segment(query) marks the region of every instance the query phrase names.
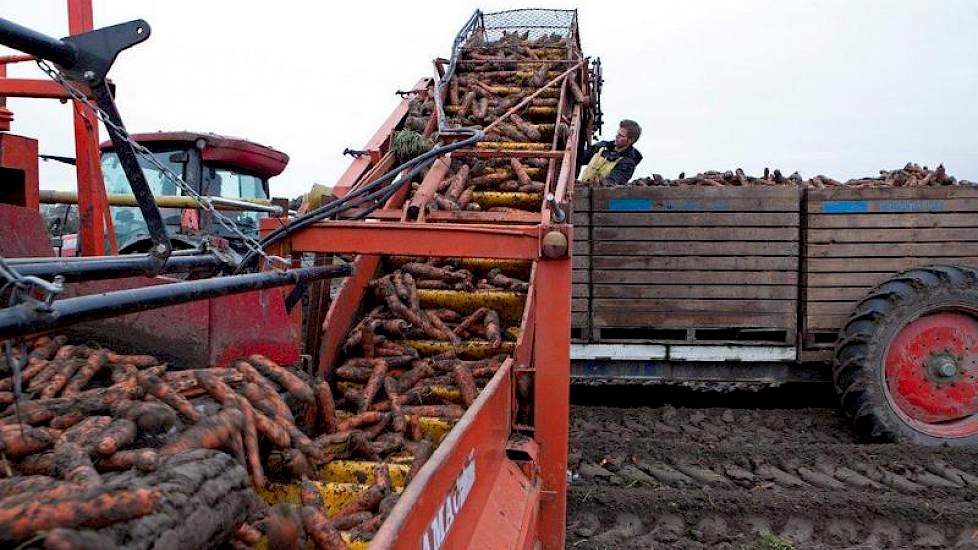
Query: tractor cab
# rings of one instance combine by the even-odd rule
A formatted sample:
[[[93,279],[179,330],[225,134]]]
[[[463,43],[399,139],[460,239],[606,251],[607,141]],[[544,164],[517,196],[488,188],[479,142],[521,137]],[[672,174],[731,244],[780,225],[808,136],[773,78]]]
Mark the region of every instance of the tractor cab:
[[[209,133],[183,132],[157,132],[132,135],[133,139],[151,151],[156,159],[171,171],[182,178],[196,194],[249,201],[270,199],[269,179],[283,171],[289,160],[285,153],[241,139]],[[175,248],[193,248],[201,235],[214,235],[226,238],[234,245],[241,240],[237,234],[219,223],[210,212],[203,209],[160,206],[160,211]],[[150,243],[148,230],[139,208],[135,206],[111,206],[110,213],[120,253],[146,252]],[[101,168],[108,195],[131,195],[131,190],[120,161],[110,141],[101,143]],[[158,197],[177,197],[190,195],[156,166],[141,157],[139,162],[154,194]],[[231,220],[243,234],[253,237],[258,236],[258,219],[266,214],[258,212],[220,209],[221,213]]]

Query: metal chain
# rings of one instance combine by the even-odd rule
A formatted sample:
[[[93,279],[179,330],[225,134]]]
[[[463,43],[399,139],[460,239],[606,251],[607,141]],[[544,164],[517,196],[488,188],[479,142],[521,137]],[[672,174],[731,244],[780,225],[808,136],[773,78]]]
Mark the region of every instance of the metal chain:
[[[286,259],[265,253],[260,243],[240,230],[236,224],[217,210],[211,201],[198,193],[186,182],[174,173],[154,156],[151,151],[134,140],[123,127],[117,125],[111,121],[107,114],[89,100],[87,96],[65,79],[61,74],[45,61],[38,59],[37,63],[41,70],[65,89],[72,98],[92,110],[103,124],[119,133],[134,149],[139,156],[159,170],[179,187],[205,210],[209,212],[221,226],[241,238],[248,250],[265,259],[269,266],[281,265],[287,269],[292,264]]]

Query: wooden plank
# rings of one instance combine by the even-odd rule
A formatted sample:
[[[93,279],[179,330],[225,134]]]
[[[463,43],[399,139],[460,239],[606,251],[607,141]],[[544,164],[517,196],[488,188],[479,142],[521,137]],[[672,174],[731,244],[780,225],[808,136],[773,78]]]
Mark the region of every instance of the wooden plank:
[[[951,213],[947,214],[852,214],[848,215],[814,214],[808,214],[807,219],[809,229],[852,228],[897,228],[904,229],[913,227],[918,228],[971,228],[975,227],[975,216],[970,214]]]
[[[792,271],[798,269],[798,258],[793,256],[760,256],[740,257],[734,256],[714,257],[692,256],[681,257],[669,256],[592,256],[593,267],[597,270],[633,270],[637,269],[658,270],[684,270],[699,271],[732,270],[765,271],[771,270]],[[575,267],[578,260],[587,259],[574,257]],[[827,269],[824,271],[841,271],[838,269]]]
[[[847,243],[829,244],[808,244],[807,249],[807,258],[865,258],[866,263],[871,263],[882,257],[930,257],[934,256],[953,257],[973,257],[978,256],[978,242],[956,242],[952,243],[889,243],[851,244]]]
[[[588,270],[576,269],[572,269],[572,283],[585,283],[589,282],[590,278],[590,274]]]
[[[647,300],[625,299],[594,298],[592,308],[594,312],[616,310],[637,312],[648,311],[677,312],[701,312],[705,311],[714,312],[739,313],[795,313],[796,300],[725,300],[721,299],[707,300],[655,299]]]
[[[869,294],[874,286],[841,286],[837,287],[812,287],[806,289],[806,296],[809,304],[816,302],[831,301],[839,301],[852,302],[860,300]]]
[[[639,241],[799,241],[799,232],[797,228],[753,227],[748,227],[733,229],[729,227],[706,226],[699,227],[593,227],[594,240],[603,241],[618,241],[622,240]],[[575,241],[577,236],[575,231]]]
[[[572,284],[572,298],[587,298],[590,294],[589,285],[585,284]]]
[[[577,298],[571,300],[571,312],[587,312],[589,308],[588,307],[588,299],[581,299]]]
[[[589,257],[585,256],[579,256],[575,255],[571,257],[572,265],[572,269],[582,269],[586,270],[589,269]]]
[[[809,302],[806,306],[806,315],[810,317],[817,317],[825,315],[848,316],[853,310],[856,305],[857,301],[842,301],[840,302]]]
[[[806,199],[810,204],[833,200],[856,200],[860,199],[873,201],[899,199],[945,199],[978,198],[978,187],[972,186],[955,186],[919,187],[897,187],[850,189],[841,188],[821,189],[808,189],[806,195]]]
[[[576,224],[573,228],[573,238],[574,242],[586,242],[590,239],[591,235],[591,228],[588,226],[576,226]]]
[[[647,311],[643,312],[609,310],[598,312],[592,312],[592,327],[609,327],[626,328],[630,327],[687,328],[691,327],[704,328],[746,327],[759,328],[784,328],[793,329],[795,325],[794,314],[764,314],[699,311],[687,312],[669,311],[663,312]]]
[[[588,313],[584,312],[572,312],[571,326],[575,328],[580,327],[586,327],[588,323]]]
[[[592,223],[596,226],[624,227],[628,226],[643,227],[649,226],[658,227],[698,227],[721,226],[742,228],[743,227],[795,227],[799,225],[800,216],[797,212],[779,213],[725,213],[703,212],[688,213],[680,212],[656,213],[598,213],[592,214],[590,220],[580,222],[585,224]]]
[[[628,241],[597,241],[592,244],[592,251],[594,255],[627,255],[650,256],[687,256],[696,255],[719,256],[797,256],[799,249],[798,242],[704,242],[700,241],[680,242]]]
[[[674,299],[754,299],[761,300],[766,299],[793,300],[797,299],[797,288],[793,286],[752,285],[646,285],[594,284],[594,298]]]
[[[586,241],[580,241],[576,239],[572,242],[572,254],[575,256],[586,256],[590,254],[590,244]]]
[[[589,226],[591,222],[591,214],[575,212],[573,212],[571,218],[571,222],[575,227],[582,226]]]
[[[752,186],[748,187],[724,186],[631,186],[627,187],[595,188],[591,190],[594,202],[620,198],[649,198],[657,200],[684,199],[729,200],[762,199],[767,200],[791,200],[800,201],[801,191],[799,187],[781,186]]]
[[[847,286],[864,287],[874,287],[884,282],[893,275],[889,273],[808,273],[805,278],[805,285],[810,288],[823,287],[843,287]]]
[[[807,261],[807,271],[811,273],[818,272],[863,273],[871,272],[896,274],[898,272],[915,267],[921,267],[938,264],[966,266],[973,267],[978,266],[978,256],[973,257],[929,257],[907,258],[874,258],[870,259],[836,258],[812,258]]]
[[[614,284],[713,284],[748,285],[758,284],[765,285],[795,285],[798,281],[798,275],[794,272],[762,271],[653,271],[649,270],[623,271],[602,270],[594,272],[594,279],[603,283]]]
[[[835,331],[839,330],[848,320],[850,314],[842,315],[811,315],[807,316],[805,321],[806,325],[806,330]]]
[[[951,242],[978,241],[978,218],[974,226],[967,228],[915,228],[911,227],[893,228],[856,228],[834,229],[809,229],[806,234],[806,241],[813,244],[828,243],[888,243],[911,242]]]

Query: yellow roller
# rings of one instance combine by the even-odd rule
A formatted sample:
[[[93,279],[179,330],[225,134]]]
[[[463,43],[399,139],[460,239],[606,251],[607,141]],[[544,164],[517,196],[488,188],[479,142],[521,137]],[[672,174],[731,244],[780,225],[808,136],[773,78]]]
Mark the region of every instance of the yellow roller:
[[[536,210],[540,208],[543,199],[543,195],[539,193],[506,192],[494,191],[478,191],[472,193],[472,201],[478,203],[483,210],[486,210],[493,207],[502,207],[517,208],[527,210]]]
[[[430,417],[419,417],[418,422],[422,432],[425,436],[433,441],[437,446],[444,438],[452,428],[454,424],[443,419]]]
[[[345,460],[334,460],[325,465],[320,471],[321,480],[325,482],[360,484],[370,485],[375,483],[375,469],[378,463],[369,461]],[[394,488],[403,488],[410,468],[406,465],[398,464],[386,464]]]
[[[482,175],[493,174],[499,174],[503,173],[515,179],[515,176],[512,170],[507,168],[492,168],[485,171]],[[532,178],[540,178],[543,174],[543,169],[535,167],[525,167],[527,174]],[[554,125],[538,125],[538,128],[545,126],[549,126],[552,132]]]
[[[498,142],[478,142],[477,147],[481,149],[500,150],[513,150],[536,151],[547,151],[551,150],[551,145],[547,143],[525,142],[500,141]]]
[[[471,313],[483,306],[494,310],[507,320],[517,322],[522,318],[525,295],[512,291],[478,290],[470,292],[449,290],[419,289],[418,294],[421,305],[426,309],[449,308],[463,315]]]
[[[490,86],[490,91],[497,95],[511,95],[525,93],[528,95],[536,91],[535,89],[513,86]],[[560,90],[556,88],[547,88],[536,97],[553,98],[560,98]]]
[[[534,77],[535,71],[529,68],[529,65],[526,70],[518,70],[513,73],[517,78],[524,79],[530,79]],[[548,81],[554,79],[562,73],[559,71],[547,71],[547,77]]]
[[[369,488],[370,484],[313,481],[322,498],[323,506],[327,516],[331,517],[335,515],[345,506],[356,499],[361,492]],[[280,483],[271,483],[264,489],[258,489],[259,495],[270,505],[282,503],[301,504],[301,488],[299,483],[284,484]],[[398,488],[394,492],[401,492]]]
[[[525,113],[532,116],[551,117],[555,117],[557,113],[557,107],[540,106],[532,106],[525,109]]]
[[[460,390],[454,387],[441,385],[433,385],[431,387],[432,395],[436,397],[456,403],[462,403],[463,399]]]
[[[527,280],[529,276],[531,266],[530,262],[522,260],[482,258],[451,258],[452,261],[458,264],[460,268],[466,269],[470,271],[488,271],[495,268],[499,268],[504,274],[522,279]],[[424,258],[405,256],[390,256],[386,258],[388,263],[392,268],[398,268],[407,263],[427,260]]]
[[[367,550],[370,542],[359,539],[353,539],[351,533],[346,531],[341,531],[340,534],[347,547],[351,550]],[[269,550],[269,546],[267,537],[263,536],[255,546],[255,550]],[[307,548],[312,548],[311,543],[307,542]]]
[[[452,351],[456,353],[461,359],[472,360],[492,357],[500,353],[511,353],[514,348],[513,342],[503,342],[501,348],[495,349],[488,341],[466,341],[456,347],[450,342],[429,340],[413,340],[404,342],[414,348],[423,356],[430,356]]]

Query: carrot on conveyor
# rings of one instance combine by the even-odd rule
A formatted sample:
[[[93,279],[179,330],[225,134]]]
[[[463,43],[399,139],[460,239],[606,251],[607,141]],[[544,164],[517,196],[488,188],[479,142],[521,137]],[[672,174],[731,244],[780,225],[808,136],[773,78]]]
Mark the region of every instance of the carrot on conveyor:
[[[180,415],[194,423],[201,421],[201,415],[185,397],[175,391],[158,377],[153,375],[147,375],[140,371],[136,376],[138,383],[146,392],[175,409]]]
[[[348,547],[338,531],[333,526],[330,521],[320,507],[305,505],[300,508],[300,513],[304,529],[306,534],[313,543],[316,550],[347,550]]]
[[[159,463],[159,455],[155,449],[146,449],[124,450],[118,451],[110,456],[99,459],[95,464],[97,470],[104,471],[122,471],[129,470],[133,468],[146,472],[152,471],[156,469]]]
[[[486,307],[480,307],[475,311],[467,316],[455,327],[454,332],[457,336],[466,336],[471,327],[481,321],[489,311]]]
[[[277,550],[294,549],[300,549],[305,547],[305,535],[299,514],[294,505],[282,503],[272,507],[264,521],[268,543],[268,548]]]
[[[257,545],[262,537],[261,531],[247,523],[242,523],[235,532],[234,537],[235,538],[251,546]]]
[[[54,455],[53,450],[44,452],[27,455],[16,463],[16,470],[23,475],[39,475],[50,476],[54,475],[53,459]]]
[[[316,395],[316,399],[321,430],[325,433],[332,433],[336,431],[338,423],[336,416],[336,410],[331,388],[325,381],[317,380],[314,384],[313,389]]]
[[[55,471],[67,481],[86,486],[100,485],[102,481],[91,460],[87,451],[78,444],[71,442],[62,442],[55,447],[53,458],[53,466]]]
[[[407,425],[406,419],[402,412],[398,401],[399,395],[397,388],[397,382],[393,377],[387,376],[384,381],[384,388],[390,402],[393,415],[392,422],[392,429],[396,432],[401,433],[405,432]]]
[[[413,368],[400,376],[397,384],[399,392],[405,392],[411,389],[423,379],[434,376],[434,370],[429,362],[418,362]]]
[[[7,458],[18,458],[30,455],[49,448],[55,443],[57,431],[51,429],[21,424],[6,425],[0,432],[0,450]]]
[[[100,439],[101,433],[111,425],[113,421],[111,416],[89,416],[81,422],[65,430],[58,439],[58,444],[64,442],[77,444],[88,452],[93,452]]]
[[[289,393],[296,398],[307,403],[314,403],[315,399],[311,387],[288,369],[279,365],[266,357],[258,354],[255,354],[248,357],[248,362],[257,368],[263,375],[281,385]]]
[[[352,529],[356,526],[372,517],[373,513],[366,511],[362,511],[344,515],[338,514],[329,519],[335,529],[342,531],[346,531]]]
[[[109,363],[118,364],[128,364],[140,369],[148,368],[158,365],[159,361],[156,357],[148,355],[122,355],[108,351],[106,358]]]
[[[425,310],[425,314],[437,330],[441,332],[444,337],[443,339],[450,341],[453,345],[458,346],[461,342],[459,338],[438,316],[432,315]]]
[[[337,515],[342,516],[364,511],[375,511],[380,502],[387,493],[386,489],[377,485],[372,485],[359,493],[355,499],[348,503],[340,509]]]
[[[244,423],[243,415],[240,410],[233,408],[222,410],[214,416],[204,418],[181,434],[172,442],[162,448],[160,453],[170,455],[191,449],[199,448],[216,449],[221,447],[229,442],[234,434],[240,432]]]
[[[429,438],[423,438],[414,446],[413,458],[407,478],[409,480],[413,479],[421,469],[431,456],[434,450],[434,444]]]
[[[486,314],[484,321],[486,329],[487,338],[496,349],[502,347],[502,339],[501,322],[498,313],[494,310],[489,310]]]
[[[453,180],[446,191],[447,198],[457,202],[462,193],[467,188],[469,175],[471,169],[469,165],[466,164],[461,167],[456,174]]]
[[[151,513],[156,509],[161,497],[159,490],[142,488],[132,489],[109,490],[93,495],[86,495],[82,498],[48,502],[26,501],[16,505],[0,509],[0,541],[13,542],[29,538],[39,532],[60,528],[84,527],[95,528],[102,527]]]
[[[102,456],[110,456],[115,454],[120,450],[134,441],[137,434],[137,427],[135,423],[126,419],[116,419],[106,428],[99,434],[97,442],[95,446],[95,451]]]
[[[74,396],[81,392],[84,388],[99,371],[106,365],[107,359],[107,353],[101,350],[97,350],[90,354],[84,365],[80,367],[64,389],[63,395],[67,397]]]
[[[390,423],[391,417],[390,413],[383,412],[380,421],[375,424],[364,428],[363,433],[368,440],[373,440],[382,432],[387,429],[387,427]]]
[[[463,363],[457,362],[453,370],[453,375],[461,393],[466,406],[471,406],[479,394],[471,373]]]
[[[140,431],[152,434],[166,433],[177,421],[175,412],[170,406],[158,401],[120,401],[112,406],[112,414],[119,418],[124,418],[134,422]]]
[[[312,440],[297,427],[293,423],[285,426],[294,447],[301,451],[315,464],[321,464],[324,460],[324,454],[321,448],[316,445]]]
[[[264,405],[274,408],[274,414],[265,412],[272,417],[282,417],[292,423],[296,422],[294,416],[285,402],[279,395],[276,387],[249,362],[239,360],[234,363],[234,367],[244,375],[244,379],[250,383],[258,386],[261,392],[256,392],[251,388],[245,395],[258,408],[264,410]],[[256,399],[264,404],[256,403]]]
[[[339,378],[355,382],[367,382],[373,372],[372,363],[373,359],[356,358],[348,360],[342,365],[335,370],[336,374]]]
[[[266,485],[264,471],[261,462],[255,411],[247,399],[232,393],[228,401],[235,403],[243,415],[243,442],[248,468],[253,484],[260,489]]]
[[[345,432],[366,426],[375,424],[381,421],[383,417],[383,413],[376,411],[369,411],[350,417],[340,422],[337,428],[337,432]]]

